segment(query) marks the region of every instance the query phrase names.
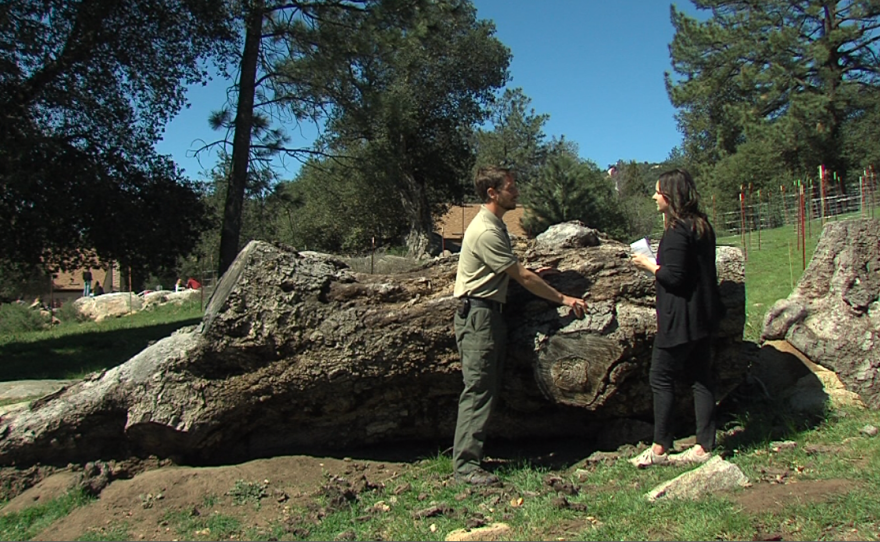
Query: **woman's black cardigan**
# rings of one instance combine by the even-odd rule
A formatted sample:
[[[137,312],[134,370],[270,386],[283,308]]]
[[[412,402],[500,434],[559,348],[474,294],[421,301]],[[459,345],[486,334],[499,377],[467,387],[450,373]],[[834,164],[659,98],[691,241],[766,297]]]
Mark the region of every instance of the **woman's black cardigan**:
[[[724,313],[717,282],[717,274],[715,260],[715,234],[710,225],[701,239],[698,235],[691,220],[682,220],[667,228],[659,244],[657,262],[660,267],[656,273],[656,304],[658,329],[654,344],[658,347],[668,348],[707,337],[714,333]]]

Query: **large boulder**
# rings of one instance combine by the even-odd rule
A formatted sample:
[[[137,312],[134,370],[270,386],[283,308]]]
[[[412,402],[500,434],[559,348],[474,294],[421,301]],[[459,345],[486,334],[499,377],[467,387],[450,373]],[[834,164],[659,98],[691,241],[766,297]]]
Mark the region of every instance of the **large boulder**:
[[[73,302],[74,308],[81,318],[88,319],[100,322],[107,318],[125,316],[141,310],[148,310],[165,304],[182,305],[189,302],[201,300],[203,294],[202,290],[187,289],[177,292],[166,290],[151,291],[144,294],[135,294],[127,292],[119,292],[79,298]]]
[[[193,301],[199,300],[203,294],[201,290],[193,289],[185,289],[177,292],[165,290],[153,291],[147,293],[143,295],[143,308],[146,309],[166,304],[181,305]]]
[[[0,418],[0,464],[60,463],[129,455],[153,454],[196,464],[220,463],[281,454],[336,451],[361,445],[409,440],[452,441],[457,401],[463,385],[452,329],[452,316],[457,304],[452,294],[458,256],[435,260],[411,272],[394,275],[358,274],[333,256],[301,253],[288,247],[252,241],[218,282],[201,324],[163,339],[123,364],[33,403],[28,410]],[[581,319],[512,285],[506,312],[511,337],[499,406],[489,433],[508,438],[571,436],[606,439],[631,419],[650,428],[652,401],[647,375],[655,326],[653,281],[629,263],[628,246],[603,238],[597,246],[530,246],[521,256],[528,267],[553,267],[558,271],[546,279],[562,291],[588,299],[587,317]],[[715,342],[720,397],[740,383],[748,365],[739,352],[745,316],[742,257],[737,249],[719,248],[718,264],[723,299],[729,316]],[[693,408],[687,393],[682,393],[678,409],[682,423],[691,423]]]
[[[786,340],[811,361],[834,371],[849,390],[858,393],[869,408],[880,408],[880,296],[880,221],[868,218],[826,223],[810,263],[790,296],[775,303],[764,319],[762,340]]]
[[[139,311],[143,306],[143,301],[140,296],[127,292],[117,292],[91,297],[80,297],[73,302],[74,308],[82,317],[93,320],[100,321],[109,317],[118,317],[127,315],[133,312]]]

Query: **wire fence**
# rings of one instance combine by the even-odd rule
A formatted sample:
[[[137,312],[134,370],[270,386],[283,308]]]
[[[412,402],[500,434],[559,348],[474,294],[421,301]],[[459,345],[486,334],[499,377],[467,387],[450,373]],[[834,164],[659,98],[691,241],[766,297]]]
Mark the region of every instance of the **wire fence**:
[[[860,217],[875,218],[877,202],[872,193],[867,202],[862,194],[815,197],[802,203],[800,194],[786,194],[755,203],[742,205],[740,210],[720,213],[713,217],[713,224],[720,237],[777,228],[786,225],[797,227],[802,217],[805,222],[837,220],[844,215],[851,217],[855,212]]]
[[[815,188],[812,182],[796,182],[793,190],[786,194],[784,185],[780,187],[780,193],[774,197],[763,197],[760,191],[743,190],[739,196],[740,210],[715,213],[714,198],[712,204],[712,219],[719,237],[740,236],[745,259],[748,260],[748,251],[752,249],[752,233],[757,231],[758,250],[761,244],[761,231],[790,226],[792,235],[797,237],[797,249],[802,255],[802,266],[806,268],[806,239],[813,237],[814,222],[818,234],[826,222],[859,218],[871,218],[880,217],[880,212],[877,208],[876,182],[872,169],[870,174],[859,178],[858,186],[845,187],[839,183],[834,185],[838,193],[826,194],[827,183]]]

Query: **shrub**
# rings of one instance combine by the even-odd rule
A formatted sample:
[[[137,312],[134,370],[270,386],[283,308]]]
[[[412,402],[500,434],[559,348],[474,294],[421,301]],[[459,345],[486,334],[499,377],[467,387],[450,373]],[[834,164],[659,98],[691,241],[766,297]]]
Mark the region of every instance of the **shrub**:
[[[242,505],[250,502],[256,504],[262,499],[268,496],[266,491],[264,485],[256,482],[248,482],[240,479],[235,482],[235,486],[227,493],[233,497],[235,504]]]
[[[22,303],[12,302],[14,303],[0,304],[0,334],[12,334],[43,329],[48,323],[48,319],[40,314],[40,309],[30,308]]]
[[[69,302],[64,304],[58,309],[54,313],[57,319],[64,323],[71,322],[82,322],[87,320],[87,318],[78,312],[74,307],[74,302]]]
[[[551,156],[534,181],[522,189],[521,201],[528,211],[523,218],[523,227],[533,234],[541,234],[553,225],[575,220],[579,220],[588,227],[597,229],[618,240],[625,240],[630,236],[625,215],[621,209],[613,184],[609,177],[592,162],[585,162],[569,154],[559,154]]]

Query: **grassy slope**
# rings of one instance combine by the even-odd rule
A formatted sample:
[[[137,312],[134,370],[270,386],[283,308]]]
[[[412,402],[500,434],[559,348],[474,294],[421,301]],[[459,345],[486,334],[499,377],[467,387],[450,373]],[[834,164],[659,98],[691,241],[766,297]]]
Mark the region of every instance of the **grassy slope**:
[[[746,307],[747,315],[744,336],[746,340],[758,341],[760,335],[764,315],[776,300],[788,297],[803,272],[803,256],[798,246],[798,236],[792,226],[762,231],[760,236],[754,232],[746,236],[745,244],[740,236],[719,238],[717,244],[745,248],[746,264],[745,268],[746,280]],[[812,236],[808,237],[806,245],[807,252],[806,259],[807,264],[813,255],[822,225],[817,222],[812,225]]]
[[[31,379],[68,379],[79,378],[91,372],[114,367],[126,361],[145,348],[152,342],[167,336],[178,328],[199,323],[201,318],[201,303],[195,302],[180,306],[164,305],[152,310],[138,312],[126,317],[107,319],[102,322],[66,323],[49,330],[0,335],[0,359],[2,363],[0,381]]]

